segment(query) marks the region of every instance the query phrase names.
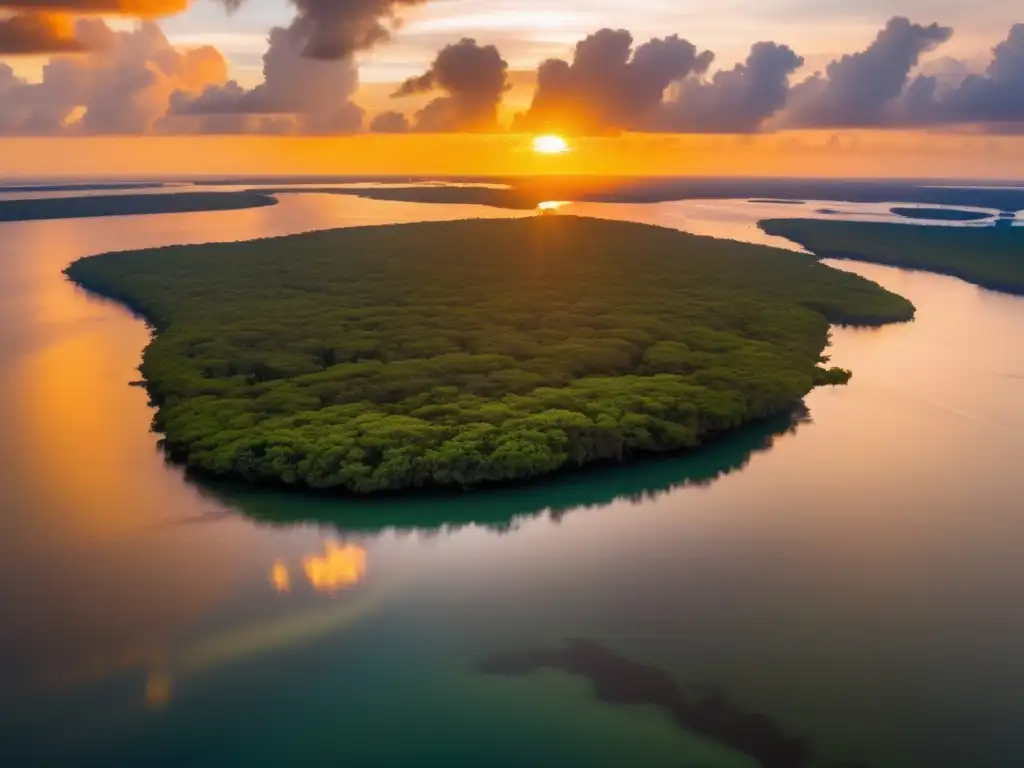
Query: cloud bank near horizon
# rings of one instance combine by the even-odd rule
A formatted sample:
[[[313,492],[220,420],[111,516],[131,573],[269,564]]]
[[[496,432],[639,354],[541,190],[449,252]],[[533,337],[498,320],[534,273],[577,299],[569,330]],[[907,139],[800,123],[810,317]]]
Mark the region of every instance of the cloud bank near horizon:
[[[94,41],[76,36],[66,21],[67,17],[83,17],[115,15],[146,19],[175,15],[188,9],[193,0],[0,0],[0,13],[9,14],[0,20],[0,54],[44,54],[94,48]],[[289,0],[296,13],[288,29],[303,40],[302,57],[324,60],[340,60],[389,40],[392,32],[400,23],[402,10],[427,3],[431,0]],[[217,0],[229,13],[244,10],[251,0]]]
[[[13,14],[0,21],[0,53],[32,51],[32,40],[48,45],[52,56],[40,82],[26,82],[0,61],[0,135],[193,134],[258,133],[300,135],[334,135],[369,130],[382,133],[498,131],[500,109],[509,85],[509,66],[498,47],[466,38],[443,47],[425,72],[401,83],[394,97],[434,94],[425,107],[407,115],[397,108],[368,117],[354,101],[360,80],[354,53],[386,42],[403,10],[430,0],[291,0],[296,15],[290,24],[270,30],[261,83],[248,89],[229,79],[226,58],[213,46],[185,50],[174,47],[150,18],[184,9],[188,0],[69,0],[0,2],[0,10]],[[1024,24],[1016,24],[994,48],[987,70],[973,74],[965,64],[947,58],[940,73],[920,67],[921,57],[949,41],[952,28],[893,17],[865,49],[836,58],[820,72],[796,81],[805,59],[789,47],[772,41],[755,42],[744,62],[712,71],[714,54],[675,34],[637,44],[627,30],[602,29],[578,42],[570,60],[550,59],[537,66],[532,104],[512,121],[513,130],[591,135],[637,132],[749,133],[812,128],[932,128],[960,126],[991,133],[1024,134]],[[143,19],[133,31],[115,31],[99,18],[72,19],[69,15],[119,13]],[[218,0],[229,10],[245,9],[246,0]]]

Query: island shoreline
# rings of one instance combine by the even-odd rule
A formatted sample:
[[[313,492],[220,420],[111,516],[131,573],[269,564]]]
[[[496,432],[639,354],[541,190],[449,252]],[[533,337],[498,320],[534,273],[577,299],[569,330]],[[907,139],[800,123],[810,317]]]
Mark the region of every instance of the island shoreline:
[[[473,481],[429,482],[402,487],[373,489],[372,495],[422,493],[428,490],[448,494],[461,488],[462,492],[490,487],[510,487],[532,484],[573,472],[580,467],[627,465],[653,456],[668,457],[692,454],[712,443],[765,420],[776,418],[798,407],[808,390],[761,415],[745,418],[742,424],[720,429],[704,427],[694,445],[652,450],[633,447],[617,457],[592,458],[576,463],[567,461],[554,468],[518,476]],[[283,478],[254,478],[238,472],[211,471],[195,463],[187,444],[178,444],[168,431],[165,417],[165,402],[158,393],[156,383],[140,368],[151,406],[155,409],[152,428],[161,435],[161,447],[169,459],[186,467],[191,476],[212,482],[239,481],[252,486],[310,492],[341,498],[365,498],[369,492],[340,486],[321,487]],[[121,291],[97,282],[82,274],[80,265],[98,257],[88,257],[69,266],[65,272],[75,284],[91,293],[119,304],[145,323],[150,331],[150,341],[143,353],[143,361],[172,321],[163,317],[144,301],[132,296],[130,291]],[[906,302],[911,311],[907,317],[841,317],[831,323],[869,326],[912,320],[912,306]],[[322,236],[339,235],[350,236],[359,230],[396,230],[424,225],[386,225],[322,231],[315,234]],[[654,231],[658,230],[698,241],[721,244],[730,242],[681,234],[671,229],[632,224],[624,226]],[[845,372],[840,380],[835,372],[811,385],[810,389],[826,384],[845,383],[850,375]],[[303,236],[298,235],[234,245],[256,245]],[[600,226],[622,227],[623,223],[612,223],[597,219],[577,219],[581,222],[604,222]],[[577,217],[559,217],[568,222]],[[731,243],[746,248],[758,247]]]

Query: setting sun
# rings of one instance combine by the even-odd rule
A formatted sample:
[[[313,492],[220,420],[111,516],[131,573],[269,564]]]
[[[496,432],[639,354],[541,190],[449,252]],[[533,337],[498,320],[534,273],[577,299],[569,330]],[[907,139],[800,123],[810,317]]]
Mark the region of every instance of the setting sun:
[[[567,152],[569,149],[567,142],[562,137],[555,135],[545,135],[536,137],[533,142],[533,150],[538,153],[545,154],[559,154]]]

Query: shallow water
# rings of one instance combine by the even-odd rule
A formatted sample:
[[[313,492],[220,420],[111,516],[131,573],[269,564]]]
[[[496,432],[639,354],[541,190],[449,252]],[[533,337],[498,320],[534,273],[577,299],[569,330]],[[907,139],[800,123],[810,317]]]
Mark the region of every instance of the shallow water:
[[[661,670],[690,698],[714,687],[732,709],[762,713],[780,732],[812,742],[817,766],[1006,766],[1024,763],[1021,633],[1024,623],[1024,346],[1024,300],[979,289],[951,278],[846,262],[836,266],[858,272],[915,301],[917,322],[875,330],[836,329],[832,360],[856,373],[849,387],[812,392],[803,412],[752,429],[691,456],[573,475],[548,484],[463,496],[353,503],[194,484],[162,460],[142,390],[130,387],[147,330],[118,306],[88,296],[62,280],[62,266],[87,253],[174,243],[262,237],[344,224],[519,214],[486,208],[407,204],[318,195],[287,195],[277,207],[243,211],[0,225],[0,509],[0,750],[17,764],[294,764],[336,761],[359,765],[747,766],[756,764],[748,750],[687,728],[644,682],[644,668]],[[772,206],[747,204],[748,216],[686,213],[667,205],[615,207],[619,216],[756,241],[754,220]],[[596,667],[493,675],[508,655],[557,650],[568,637],[594,641],[603,649]],[[602,675],[616,672],[634,682],[635,705],[594,695]]]

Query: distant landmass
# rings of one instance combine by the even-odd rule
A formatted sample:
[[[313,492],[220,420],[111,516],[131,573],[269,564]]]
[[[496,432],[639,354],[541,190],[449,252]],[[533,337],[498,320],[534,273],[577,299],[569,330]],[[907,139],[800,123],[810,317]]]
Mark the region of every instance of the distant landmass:
[[[436,486],[467,487],[534,478],[585,464],[694,448],[746,423],[788,411],[815,386],[846,383],[851,373],[824,365],[830,322],[875,325],[913,318],[912,304],[862,278],[823,266],[804,255],[630,223],[562,216],[359,228],[242,243],[179,247],[95,256],[76,261],[66,272],[74,281],[100,294],[120,300],[149,320],[157,331],[141,366],[170,455],[209,477],[366,493]]]
[[[905,218],[935,221],[975,221],[994,218],[994,214],[981,212],[950,208],[929,208],[895,207],[890,209],[893,214]]]
[[[442,204],[476,204],[508,209],[529,210],[546,201],[567,200],[583,202],[648,203],[693,199],[747,199],[754,203],[801,205],[807,200],[864,203],[893,203],[992,208],[1011,216],[1024,208],[1024,188],[932,186],[917,182],[801,179],[573,177],[559,176],[521,177],[310,177],[258,177],[198,181],[194,183],[212,187],[229,186],[252,187],[246,191],[203,192],[185,191],[154,195],[117,195],[0,202],[0,221],[30,220],[234,209],[274,204],[274,196],[293,193],[316,193],[360,196],[373,199]],[[132,184],[53,185],[46,187],[10,186],[7,192],[122,191],[160,186],[157,182]],[[376,183],[418,185],[405,187],[374,187]],[[493,186],[443,186],[447,183],[489,184]],[[356,185],[344,188],[326,186],[340,183]],[[428,182],[437,182],[437,186],[421,186]]]
[[[447,179],[453,182],[481,182],[506,185],[507,189],[491,189],[478,187],[336,188],[321,188],[322,192],[412,202],[478,204],[517,209],[530,209],[545,201],[566,200],[585,202],[647,203],[692,199],[748,199],[752,202],[799,204],[808,200],[863,203],[903,203],[990,208],[1003,211],[1024,210],[1024,188],[975,188],[932,186],[914,182],[804,179],[681,178],[575,177],[553,176],[549,177],[495,177]],[[289,187],[288,182],[261,180],[246,181],[276,185],[275,192],[285,193],[311,190]],[[293,183],[310,183],[310,179],[295,179]],[[359,183],[346,178],[346,183]]]
[[[182,192],[163,194],[112,195],[87,196],[45,199],[0,201],[0,222],[87,218],[132,215],[182,213],[223,210],[235,210],[276,205],[277,201],[272,195],[256,192]]]
[[[777,219],[760,222],[760,228],[768,234],[788,238],[821,258],[850,259],[930,271],[957,277],[989,289],[1024,295],[1024,228],[1010,226],[976,227],[910,226],[906,224],[798,219]]]
[[[0,186],[0,194],[69,192],[74,191],[122,191],[161,188],[167,185],[160,182],[118,182],[114,183],[94,182],[70,183],[27,184],[6,186]]]

